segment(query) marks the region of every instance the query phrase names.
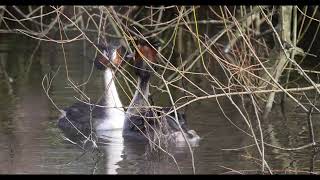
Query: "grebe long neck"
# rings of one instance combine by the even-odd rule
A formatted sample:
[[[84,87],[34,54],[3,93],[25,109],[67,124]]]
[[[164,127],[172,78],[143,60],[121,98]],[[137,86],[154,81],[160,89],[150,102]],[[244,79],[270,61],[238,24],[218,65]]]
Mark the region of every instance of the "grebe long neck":
[[[139,77],[138,80],[137,90],[136,90],[132,100],[129,106],[129,108],[136,106],[147,106],[148,104],[146,100],[148,99],[149,93],[149,78],[147,79],[143,79]]]
[[[111,68],[107,67],[104,73],[105,95],[104,100],[105,98],[105,103],[104,105],[106,106],[105,111],[106,116],[105,117],[101,122],[99,122],[96,128],[98,130],[107,130],[118,129],[122,129],[125,117],[125,113],[115,84],[114,79],[115,78],[113,70]]]
[[[148,104],[149,88],[149,82],[150,78],[148,77],[143,77],[138,76],[138,79],[137,88],[129,106],[126,113],[127,115],[124,126],[124,130],[126,130],[130,128],[130,121],[128,118],[133,115],[140,115],[139,111],[140,112],[142,112]]]
[[[106,69],[104,73],[104,78],[105,92],[106,102],[105,100],[105,105],[109,107],[121,107],[123,110],[122,105],[122,104],[120,100],[114,80],[115,77],[114,74],[113,70],[110,68],[106,68]]]

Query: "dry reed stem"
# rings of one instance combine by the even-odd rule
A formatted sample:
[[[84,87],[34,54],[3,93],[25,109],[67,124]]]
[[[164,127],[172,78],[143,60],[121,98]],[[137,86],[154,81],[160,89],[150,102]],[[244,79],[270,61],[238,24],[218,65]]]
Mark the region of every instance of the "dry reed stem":
[[[148,6],[143,7],[91,6],[49,6],[28,7],[28,12],[24,11],[18,6],[13,6],[11,11],[7,6],[0,6],[0,33],[19,33],[43,43],[52,42],[61,46],[67,83],[81,98],[74,98],[87,104],[95,104],[85,92],[85,87],[92,78],[93,65],[87,79],[83,77],[83,82],[78,85],[70,78],[68,60],[65,54],[65,44],[80,40],[102,54],[93,42],[97,39],[118,38],[121,44],[131,52],[138,47],[133,40],[134,35],[145,40],[151,37],[158,39],[163,45],[157,52],[159,56],[159,63],[151,63],[144,58],[150,67],[154,66],[158,69],[152,72],[158,82],[150,85],[153,95],[159,93],[168,94],[168,105],[173,106],[173,110],[165,114],[174,113],[177,120],[177,112],[198,101],[207,101],[212,98],[216,100],[221,111],[229,122],[237,129],[254,140],[255,144],[229,150],[243,149],[255,146],[261,158],[257,163],[261,163],[261,173],[267,170],[270,174],[278,172],[271,168],[265,158],[265,146],[288,151],[296,151],[315,145],[315,140],[310,144],[294,148],[284,148],[267,143],[264,138],[266,130],[262,128],[263,118],[261,111],[269,103],[268,107],[272,107],[273,99],[277,93],[283,93],[287,96],[306,112],[312,111],[299,98],[302,94],[293,94],[297,92],[315,91],[320,94],[320,82],[311,78],[310,74],[320,74],[317,70],[304,68],[300,65],[306,57],[312,56],[311,48],[317,38],[315,34],[307,49],[302,49],[296,46],[307,34],[312,22],[318,23],[317,31],[320,27],[320,21],[317,17],[317,7],[300,9],[297,5],[293,7],[292,39],[289,43],[292,47],[288,48],[282,34],[278,32],[278,28],[271,21],[274,16],[279,16],[276,9],[280,7],[258,6],[249,7],[241,6],[234,9],[225,6],[215,7],[208,6],[208,14],[215,18],[201,19],[201,6],[162,6],[158,7]],[[137,87],[135,78],[127,69],[132,68],[131,64],[124,59],[125,66],[121,67],[115,67],[117,74],[113,76],[126,97],[130,102],[133,92]],[[282,59],[289,63],[281,65],[280,71],[275,70],[276,64],[269,65],[272,54],[272,50],[265,37],[269,34],[273,34],[277,38],[273,41],[279,44],[277,51],[283,53]],[[249,129],[245,130],[226,115],[224,108],[219,101],[221,97],[226,97],[240,114],[243,121]],[[42,83],[43,88],[48,98],[58,111],[62,111],[49,95],[50,88],[58,70],[51,79],[48,74],[44,76]],[[292,86],[291,77],[293,73],[299,74],[298,78],[312,85],[298,86]],[[253,108],[254,116],[251,120],[243,98],[246,94],[249,98]],[[203,33],[203,26],[220,26],[215,35]],[[213,63],[221,69],[225,78],[225,82],[212,71]],[[175,162],[180,171],[179,167],[173,156],[160,146],[160,141],[152,145],[167,153]],[[148,103],[146,107],[135,107],[157,109],[161,106],[149,104],[148,97],[143,97]],[[315,102],[307,99],[308,103],[313,111],[319,112]],[[191,153],[193,172],[196,173],[192,148],[188,145]],[[238,104],[234,101],[233,96],[241,96],[242,104]],[[267,25],[269,29],[261,33],[261,25]],[[280,82],[279,77],[286,75],[286,83]],[[201,78],[207,88],[197,82],[196,78]],[[258,124],[258,131],[254,130],[252,126],[253,121]],[[125,83],[125,88],[119,81],[117,77],[121,76]],[[28,73],[32,62],[32,53],[26,73]],[[177,85],[178,82],[186,83],[188,88]],[[59,38],[53,38],[52,32],[59,33]],[[179,62],[176,56],[177,48],[181,56]],[[159,141],[161,133],[154,130]],[[302,57],[301,62],[295,61],[298,55]],[[94,142],[93,134],[86,139]],[[168,19],[167,12],[174,12],[172,16]],[[75,35],[69,36],[69,32],[74,32]],[[12,28],[11,23],[15,23],[16,27]],[[229,169],[234,172],[242,173],[240,171]],[[160,115],[157,120],[164,116]],[[311,129],[315,126],[311,124]],[[296,26],[300,23],[300,27]]]

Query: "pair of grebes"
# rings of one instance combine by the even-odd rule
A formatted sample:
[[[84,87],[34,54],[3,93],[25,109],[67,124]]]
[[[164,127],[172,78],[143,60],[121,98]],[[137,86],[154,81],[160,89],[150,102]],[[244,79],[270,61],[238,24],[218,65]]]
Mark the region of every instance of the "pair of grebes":
[[[110,44],[98,44],[99,52],[94,61],[95,67],[99,70],[104,71],[104,85],[105,89],[104,94],[100,101],[94,105],[79,101],[70,107],[64,109],[62,116],[58,119],[58,127],[66,134],[70,136],[77,134],[81,134],[87,136],[93,132],[120,130],[122,129],[122,136],[124,140],[131,141],[152,141],[161,137],[165,137],[168,142],[172,144],[179,143],[179,144],[189,142],[190,145],[195,145],[199,142],[200,138],[195,131],[188,128],[184,113],[175,113],[172,108],[152,108],[148,102],[149,92],[149,83],[154,65],[157,61],[157,51],[154,46],[145,41],[136,41],[136,50],[131,54],[125,57],[121,50],[121,46],[114,46]],[[116,70],[125,58],[132,60],[135,73],[138,78],[136,90],[129,106],[125,112],[121,102],[114,80]]]

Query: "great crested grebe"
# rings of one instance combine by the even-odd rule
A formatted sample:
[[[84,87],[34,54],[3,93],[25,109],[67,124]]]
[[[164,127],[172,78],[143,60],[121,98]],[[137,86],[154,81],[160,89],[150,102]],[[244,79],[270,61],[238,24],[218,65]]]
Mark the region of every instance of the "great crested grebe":
[[[113,68],[117,67],[121,64],[122,58],[119,53],[120,53],[120,47],[115,47],[108,44],[99,44],[98,47],[103,54],[99,53],[98,54],[94,61],[94,64],[97,69],[104,71],[104,79],[105,91],[102,98],[96,105],[88,104],[82,102],[78,102],[74,104],[70,107],[64,109],[63,115],[59,118],[58,123],[58,127],[68,136],[77,136],[82,134],[87,136],[93,131],[97,132],[98,131],[121,129],[123,128],[125,116],[125,112],[123,108],[113,79],[114,77],[114,72]]]
[[[136,90],[133,98],[126,112],[126,116],[124,124],[123,132],[123,136],[125,140],[142,139],[151,139],[158,138],[155,136],[164,135],[171,142],[178,144],[184,143],[186,142],[182,132],[182,130],[184,134],[189,143],[194,146],[198,144],[200,138],[194,130],[189,130],[187,124],[184,114],[177,113],[178,117],[178,121],[175,120],[175,113],[173,112],[169,114],[167,113],[173,110],[170,108],[164,108],[156,110],[147,107],[151,105],[148,103],[149,91],[149,83],[151,76],[153,64],[157,62],[157,51],[150,45],[146,42],[142,41],[137,41],[137,47],[138,51],[136,51],[130,56],[133,58],[135,69],[136,74],[138,77],[137,89]]]

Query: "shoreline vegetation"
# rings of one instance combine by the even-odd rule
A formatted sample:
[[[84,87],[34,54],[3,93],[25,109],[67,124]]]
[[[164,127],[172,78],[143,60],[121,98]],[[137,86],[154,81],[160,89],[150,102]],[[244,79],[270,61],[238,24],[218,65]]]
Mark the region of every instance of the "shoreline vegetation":
[[[154,79],[151,85],[151,99],[159,99],[160,104],[152,102],[151,107],[173,106],[171,113],[178,110],[187,111],[189,104],[214,99],[219,103],[219,98],[226,98],[239,112],[247,128],[241,128],[226,116],[231,125],[251,138],[257,152],[255,160],[262,167],[257,173],[268,174],[285,173],[271,168],[265,154],[266,148],[273,148],[286,151],[298,151],[306,148],[312,153],[316,153],[319,148],[319,139],[315,129],[313,116],[320,113],[318,98],[320,91],[320,60],[319,42],[320,12],[317,6],[132,6],[0,6],[0,37],[9,34],[18,34],[36,41],[37,45],[32,52],[31,57],[19,62],[21,69],[16,76],[27,77],[31,66],[33,57],[37,52],[41,44],[51,43],[64,52],[64,47],[71,43],[83,43],[83,57],[89,57],[85,49],[92,48],[97,50],[96,43],[104,40],[112,42],[117,41],[131,53],[137,48],[134,42],[135,37],[148,41],[154,38],[162,44],[158,50],[159,62],[155,64]],[[279,104],[285,117],[286,102],[292,103],[298,109],[306,114],[306,118],[299,120],[307,122],[309,137],[309,143],[300,146],[280,147],[265,139],[267,132],[263,124],[268,122],[275,105]],[[68,58],[64,56],[63,63],[53,71],[45,70],[47,73],[42,79],[43,90],[58,112],[62,111],[50,96],[50,88],[60,68],[64,68],[66,72],[65,76],[70,87],[79,94],[78,100],[90,104],[92,99],[85,94],[85,86],[90,80],[90,76],[79,85],[75,84],[69,73],[68,64]],[[121,89],[125,89],[129,100],[133,95],[135,81],[133,72],[127,69],[131,64],[127,62],[117,70],[124,82]],[[9,96],[14,93],[12,85],[12,65],[1,54],[0,71],[0,76]],[[311,174],[315,173],[313,167],[307,172],[302,172]],[[159,94],[166,94],[166,99],[159,97]],[[195,173],[197,168],[192,161]],[[239,171],[230,169],[234,174]],[[244,149],[249,147],[242,147],[238,149]],[[220,111],[224,111],[220,105]],[[231,151],[235,149],[223,149]]]

